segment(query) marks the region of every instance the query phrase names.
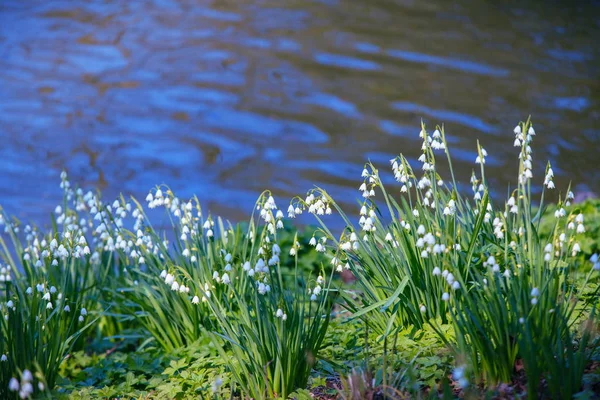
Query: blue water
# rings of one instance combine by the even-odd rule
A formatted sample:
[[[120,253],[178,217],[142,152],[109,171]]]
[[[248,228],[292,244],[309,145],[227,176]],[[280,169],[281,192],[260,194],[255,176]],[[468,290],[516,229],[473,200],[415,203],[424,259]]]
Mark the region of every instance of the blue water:
[[[512,127],[531,113],[538,134],[534,146],[535,176],[541,183],[546,158],[552,161],[558,189],[572,182],[577,192],[600,192],[598,160],[600,133],[600,4],[592,1],[557,1],[483,2],[478,0],[380,1],[246,1],[29,1],[0,1],[0,205],[19,217],[41,224],[60,199],[59,174],[65,167],[73,182],[86,188],[99,187],[109,199],[121,193],[143,197],[153,185],[165,183],[183,198],[196,193],[206,208],[235,220],[245,217],[261,190],[272,189],[281,204],[316,185],[327,188],[346,204],[355,204],[363,163],[369,159],[385,170],[387,159],[403,151],[413,161],[420,155],[418,135],[421,119],[433,130],[436,124],[445,124],[459,179],[467,183],[474,165],[477,138],[489,152],[486,175],[501,193],[516,177],[516,152],[512,146]]]

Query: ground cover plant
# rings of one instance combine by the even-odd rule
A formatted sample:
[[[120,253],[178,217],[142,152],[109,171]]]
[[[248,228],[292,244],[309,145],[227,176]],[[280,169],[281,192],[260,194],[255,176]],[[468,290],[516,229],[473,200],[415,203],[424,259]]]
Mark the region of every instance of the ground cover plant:
[[[261,193],[247,222],[232,224],[203,211],[197,199],[181,200],[167,186],[155,186],[143,201],[122,197],[107,202],[99,193],[73,188],[64,172],[60,180],[65,199],[52,215],[50,229],[40,230],[2,213],[0,296],[0,398],[355,398],[412,398],[495,397],[562,398],[598,396],[598,269],[598,201],[576,203],[569,186],[562,193],[554,186],[552,165],[534,160],[533,146],[536,133],[530,120],[517,124],[511,140],[515,147],[515,186],[506,189],[507,197],[489,194],[506,192],[489,187],[484,168],[488,153],[478,142],[474,150],[474,171],[470,179],[472,194],[461,188],[462,177],[454,176],[451,154],[443,125],[429,132],[423,124],[418,135],[423,144],[418,166],[409,164],[410,155],[391,158],[391,180],[379,165],[365,164],[359,189],[362,197],[354,217],[323,189],[315,188],[280,208],[270,192]],[[292,224],[296,215],[311,213],[317,226],[298,232]],[[167,229],[156,228],[152,222],[167,220]]]

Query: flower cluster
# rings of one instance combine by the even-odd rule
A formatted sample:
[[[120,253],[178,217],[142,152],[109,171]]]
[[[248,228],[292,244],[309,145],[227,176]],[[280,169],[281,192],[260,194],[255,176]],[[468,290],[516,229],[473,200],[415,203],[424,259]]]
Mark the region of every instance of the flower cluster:
[[[34,391],[33,382],[33,376],[31,372],[26,368],[21,375],[21,381],[14,377],[10,380],[9,385],[9,390],[14,392],[18,392],[18,394],[21,399],[25,399],[30,398]],[[40,388],[38,389],[43,390],[44,386],[42,382],[39,383]]]
[[[522,130],[521,125],[517,125],[514,129],[515,137],[514,146],[523,148],[519,155],[522,162],[522,169],[519,178],[519,183],[524,184],[533,177],[532,168],[532,155],[531,157],[532,149],[530,144],[536,132],[531,124],[525,134]]]

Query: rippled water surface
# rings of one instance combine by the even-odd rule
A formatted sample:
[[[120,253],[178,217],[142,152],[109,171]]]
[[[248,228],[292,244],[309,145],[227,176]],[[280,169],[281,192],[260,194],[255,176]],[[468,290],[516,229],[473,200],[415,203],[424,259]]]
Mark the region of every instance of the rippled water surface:
[[[540,167],[535,176],[541,182],[545,158],[551,158],[559,187],[571,181],[579,191],[600,192],[600,6],[590,1],[395,1],[180,1],[4,1],[0,2],[0,203],[12,213],[41,223],[60,198],[59,173],[66,167],[73,181],[86,187],[99,186],[110,198],[121,192],[143,197],[154,184],[166,183],[183,198],[196,193],[207,208],[236,220],[248,212],[258,194],[267,187],[285,199],[319,184],[350,203],[357,197],[362,163],[368,159],[385,169],[389,158],[401,152],[415,159],[419,154],[418,130],[422,118],[429,127],[444,122],[460,179],[467,183],[473,166],[477,138],[490,153],[486,175],[503,189],[516,178],[516,152],[512,145],[512,127],[531,113],[537,132],[534,153]]]

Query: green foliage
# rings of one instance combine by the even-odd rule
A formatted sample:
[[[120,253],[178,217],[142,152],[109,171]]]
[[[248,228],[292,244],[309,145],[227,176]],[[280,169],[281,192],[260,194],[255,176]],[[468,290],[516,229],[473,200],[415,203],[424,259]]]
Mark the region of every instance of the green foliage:
[[[0,215],[0,220],[5,226],[5,233],[10,237],[10,245],[0,236],[0,296],[3,300],[0,304],[0,355],[4,358],[0,363],[0,397],[9,398],[19,396],[26,397],[35,393],[42,393],[53,387],[58,376],[58,368],[71,349],[81,348],[83,343],[79,338],[82,333],[96,323],[98,318],[90,318],[87,314],[96,308],[99,290],[106,278],[109,261],[105,254],[97,253],[92,256],[84,236],[87,226],[85,222],[79,224],[75,209],[79,196],[73,200],[73,210],[69,201],[74,195],[63,175],[63,183],[65,191],[64,208],[58,221],[53,220],[53,230],[48,234],[42,234],[36,229],[12,219],[5,215]],[[10,394],[7,390],[12,379],[19,381],[19,389]],[[59,233],[57,226],[61,224],[68,226],[64,233]],[[33,379],[27,379],[31,372]]]
[[[229,381],[225,369],[225,362],[220,356],[210,338],[205,336],[184,348],[174,350],[172,353],[165,353],[161,347],[143,347],[134,352],[108,352],[98,355],[88,355],[82,352],[74,353],[67,362],[63,364],[62,375],[68,378],[61,381],[53,396],[68,399],[82,399],[104,397],[149,398],[173,398],[186,399],[209,398],[213,395],[212,383],[221,378],[226,385]],[[221,389],[220,394],[226,397],[227,393],[226,389]]]
[[[400,201],[386,190],[378,170],[369,162],[365,167],[361,189],[365,199],[360,212],[359,226],[355,226],[329,195],[322,189],[311,190],[306,199],[296,198],[292,203],[298,211],[307,210],[315,215],[327,240],[335,241],[332,251],[340,264],[347,263],[357,279],[358,291],[347,291],[345,301],[354,318],[360,318],[384,338],[393,337],[402,329],[421,328],[429,323],[442,340],[454,349],[459,364],[453,375],[459,386],[466,387],[473,376],[477,383],[491,385],[511,381],[517,359],[524,362],[530,399],[538,396],[541,379],[551,377],[560,383],[548,385],[548,391],[556,398],[570,397],[578,391],[587,359],[586,348],[590,340],[590,330],[584,331],[580,347],[574,348],[573,341],[578,335],[572,325],[582,319],[593,325],[597,321],[594,311],[598,303],[597,275],[586,261],[585,275],[579,274],[581,243],[585,241],[582,208],[575,206],[569,215],[563,205],[574,198],[569,189],[564,202],[560,200],[552,215],[542,213],[544,196],[547,192],[543,190],[537,214],[533,209],[531,192],[532,164],[530,143],[535,134],[529,120],[515,128],[515,143],[521,146],[518,185],[503,206],[495,207],[489,198],[484,165],[487,152],[478,144],[481,178],[472,177],[474,202],[458,193],[443,127],[436,130],[431,137],[422,126],[423,154],[419,159],[423,164],[424,175],[419,179],[403,155],[391,160],[394,177],[402,184]],[[339,211],[346,226],[340,237],[333,235],[324,219],[313,209],[316,200]],[[453,184],[450,188],[441,181],[435,150],[445,150]],[[438,321],[447,322],[449,317],[456,334],[456,342],[440,329]],[[548,163],[544,185],[552,189],[553,171]],[[374,199],[378,189],[386,208],[381,210]],[[552,221],[545,236],[539,234],[541,224]],[[569,372],[557,377],[563,367]]]
[[[576,257],[579,265],[583,265],[584,261],[589,260],[590,256],[595,253],[600,252],[600,241],[597,239],[600,238],[600,200],[596,199],[588,199],[580,203],[565,204],[565,209],[568,215],[574,216],[569,222],[573,222],[574,230],[578,227],[573,218],[581,213],[584,217],[585,227],[585,232],[577,237],[582,251]],[[540,237],[549,237],[553,234],[554,226],[553,216],[558,205],[552,204],[545,208],[542,216],[540,220],[539,233]]]
[[[281,252],[275,231],[265,228],[260,235],[251,240],[254,245],[245,258],[233,261],[247,266],[231,273],[231,283],[225,283],[225,290],[220,292],[213,290],[205,298],[217,322],[218,330],[214,338],[223,338],[229,345],[231,361],[228,368],[244,396],[256,399],[285,398],[296,389],[306,387],[310,373],[317,359],[330,319],[332,303],[329,279],[326,287],[324,278],[320,276],[313,282],[307,281],[297,266],[299,243],[294,239],[291,251],[295,254],[296,266],[292,276],[285,278],[281,268],[276,268]],[[257,209],[261,209],[262,217],[266,222],[277,219],[270,198],[264,195],[259,200]],[[229,357],[224,346],[219,346],[223,358]],[[258,231],[257,227],[250,223],[249,233]]]
[[[364,197],[357,225],[320,187],[312,190],[303,198],[294,198],[287,212],[290,217],[305,211],[315,215],[319,229],[306,228],[303,235],[284,219],[269,191],[261,194],[247,223],[234,225],[202,212],[197,199],[181,200],[165,186],[154,187],[144,204],[121,196],[112,203],[101,201],[100,194],[73,190],[63,174],[64,201],[53,213],[52,227],[46,234],[1,214],[5,236],[0,238],[0,397],[176,399],[209,398],[253,399],[290,398],[437,398],[502,396],[508,382],[527,388],[519,397],[589,398],[598,382],[599,343],[597,310],[600,281],[589,256],[599,250],[600,202],[592,199],[575,205],[570,190],[556,198],[556,205],[545,206],[544,201],[551,193],[553,172],[548,163],[541,200],[533,200],[530,145],[534,134],[529,120],[514,130],[520,149],[517,185],[505,202],[495,203],[489,195],[484,166],[487,153],[478,143],[479,178],[472,174],[473,201],[458,191],[443,126],[430,136],[422,125],[422,177],[402,155],[390,160],[395,179],[401,183],[399,197],[383,184],[385,178],[372,163],[366,163],[361,188]],[[337,211],[346,228],[334,235],[329,217]],[[153,225],[159,212],[163,214],[162,230]],[[445,150],[445,158],[436,160],[435,151]],[[449,185],[442,181],[447,162]],[[346,274],[344,284],[336,274]]]

